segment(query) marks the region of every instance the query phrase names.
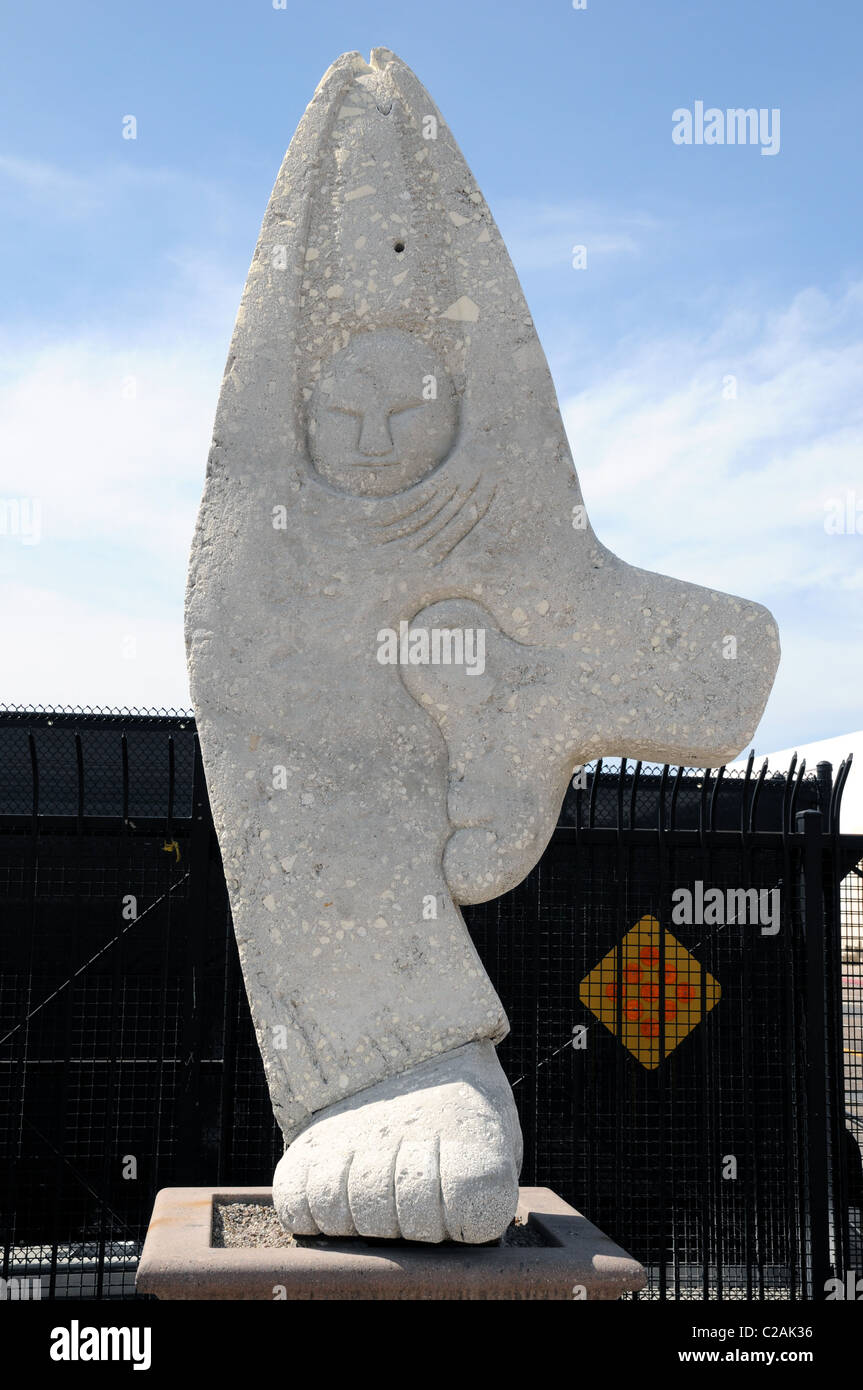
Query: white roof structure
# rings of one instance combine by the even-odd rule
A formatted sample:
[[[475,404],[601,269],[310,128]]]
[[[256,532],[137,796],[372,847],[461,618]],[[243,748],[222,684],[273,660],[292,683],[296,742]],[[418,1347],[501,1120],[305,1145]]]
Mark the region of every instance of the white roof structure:
[[[847,834],[863,834],[863,730],[770,753],[759,752],[756,758],[756,766],[767,756],[770,771],[782,771],[786,769],[794,752],[798,754],[798,768],[801,759],[806,759],[807,771],[814,771],[818,762],[827,761],[832,764],[834,780],[841,763],[849,754],[853,754],[853,761],[842,799],[840,814],[840,832]],[[741,758],[732,766],[737,767],[745,766],[746,758]]]

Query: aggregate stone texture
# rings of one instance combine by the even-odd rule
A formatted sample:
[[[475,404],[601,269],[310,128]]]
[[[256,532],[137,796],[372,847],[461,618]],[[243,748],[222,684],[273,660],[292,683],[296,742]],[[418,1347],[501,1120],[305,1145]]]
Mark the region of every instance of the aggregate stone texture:
[[[277,1206],[287,1229],[387,1236],[403,1222],[416,1239],[483,1241],[512,1222],[521,1149],[511,1096],[493,1051],[509,1024],[468,934],[458,905],[487,901],[517,886],[544,853],[572,770],[598,755],[713,766],[735,757],[756,730],[780,655],[774,619],[760,604],[630,566],[600,543],[587,517],[544,353],[500,233],[444,119],[411,70],[385,48],[343,55],[325,74],[288,149],[263,220],[228,356],[189,571],[186,631],[192,695],[249,1001],[275,1112],[289,1147],[276,1176]]]

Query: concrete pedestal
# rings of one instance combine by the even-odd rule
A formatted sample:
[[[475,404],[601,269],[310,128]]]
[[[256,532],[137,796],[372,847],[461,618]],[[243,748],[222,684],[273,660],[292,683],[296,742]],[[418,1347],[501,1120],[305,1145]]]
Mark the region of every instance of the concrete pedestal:
[[[270,1188],[167,1188],[158,1193],[137,1275],[137,1291],[170,1300],[568,1300],[613,1300],[645,1286],[644,1269],[572,1207],[545,1188],[521,1188],[517,1220],[529,1227],[539,1244],[486,1246],[434,1245],[393,1241],[309,1239],[290,1247],[214,1248],[212,1240],[214,1202],[249,1202],[271,1204]]]

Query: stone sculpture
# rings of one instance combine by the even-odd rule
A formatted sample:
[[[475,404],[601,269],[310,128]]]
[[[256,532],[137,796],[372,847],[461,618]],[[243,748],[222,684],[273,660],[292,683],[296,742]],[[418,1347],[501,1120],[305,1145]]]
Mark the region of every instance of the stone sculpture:
[[[756,728],[779,661],[772,616],[759,605],[631,567],[603,548],[588,523],[546,361],[499,231],[444,121],[412,71],[386,49],[341,56],[324,77],[288,150],[265,216],[229,353],[191,561],[187,602],[187,643],[193,700],[247,990],[274,1108],[288,1147],[273,1180],[279,1218],[294,1233],[481,1242],[498,1238],[514,1214],[522,1144],[514,1101],[494,1050],[508,1023],[456,905],[486,901],[517,885],[546,848],[573,768],[602,753],[714,766],[736,755]]]

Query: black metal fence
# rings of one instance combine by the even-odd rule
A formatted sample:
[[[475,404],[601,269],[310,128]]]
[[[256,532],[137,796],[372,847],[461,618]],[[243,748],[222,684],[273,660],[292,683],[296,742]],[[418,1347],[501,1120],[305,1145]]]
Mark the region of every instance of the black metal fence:
[[[499,1052],[518,1101],[526,1143],[523,1182],[553,1186],[646,1264],[651,1298],[812,1298],[863,1265],[860,1246],[863,1014],[863,839],[838,835],[838,809],[847,768],[755,773],[751,762],[744,775],[637,766],[589,767],[565,801],[557,831],[540,864],[516,891],[464,915],[513,1025]],[[4,1278],[47,1297],[128,1297],[156,1190],[178,1184],[268,1184],[281,1149],[248,1012],[193,722],[188,716],[10,711],[0,714],[0,1230]]]

